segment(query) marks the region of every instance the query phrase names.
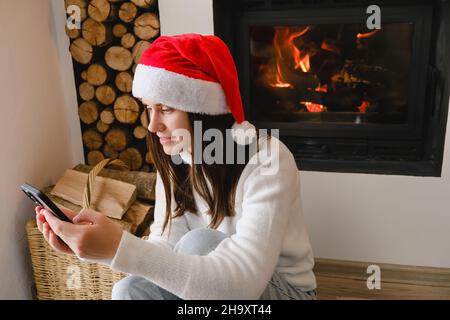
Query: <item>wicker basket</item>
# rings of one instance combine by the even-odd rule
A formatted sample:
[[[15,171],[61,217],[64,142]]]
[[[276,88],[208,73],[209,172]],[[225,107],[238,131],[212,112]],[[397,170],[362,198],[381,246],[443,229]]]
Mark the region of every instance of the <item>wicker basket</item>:
[[[42,234],[38,229],[35,220],[29,220],[26,227],[36,288],[36,296],[38,300],[84,299],[107,300],[111,299],[111,290],[114,283],[126,276],[122,273],[114,272],[108,267],[97,264],[88,263],[80,261],[76,256],[59,253],[53,250],[45,240]]]
[[[111,300],[111,289],[114,284],[125,276],[125,274],[113,271],[109,268],[99,264],[80,261],[76,256],[57,252],[50,247],[37,227],[35,219],[27,222],[26,228],[30,253],[36,288],[36,296],[38,300],[68,299]],[[112,162],[111,159],[105,159],[91,170],[89,174],[88,184],[86,188],[83,207],[90,207],[90,194],[89,190],[93,190],[93,185],[94,179],[97,174],[103,167]],[[130,231],[132,226],[130,222],[112,219],[121,224],[125,230]],[[58,202],[58,199],[53,198],[54,202]],[[117,165],[117,160],[112,163]]]

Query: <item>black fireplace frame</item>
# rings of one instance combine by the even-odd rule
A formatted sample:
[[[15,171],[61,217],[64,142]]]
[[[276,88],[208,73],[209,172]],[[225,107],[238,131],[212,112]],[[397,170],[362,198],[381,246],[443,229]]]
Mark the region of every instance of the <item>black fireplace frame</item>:
[[[270,23],[274,25],[281,21],[285,24],[300,24],[305,18],[306,14],[314,13],[324,23],[355,23],[355,13],[361,12],[361,20],[365,17],[365,8],[372,3],[362,0],[252,0],[233,1],[213,0],[215,34],[221,37],[229,46],[237,64],[246,117],[259,128],[279,128],[280,138],[294,154],[299,170],[318,171],[429,176],[441,176],[446,126],[449,105],[450,49],[450,0],[422,1],[377,1],[382,11],[382,22],[403,22],[405,14],[410,19],[415,19],[415,26],[419,28],[414,36],[421,39],[421,47],[415,50],[420,56],[412,57],[417,61],[430,61],[413,70],[411,77],[416,85],[424,86],[425,90],[414,89],[418,96],[413,100],[419,106],[408,110],[422,110],[422,114],[408,115],[413,117],[406,125],[395,125],[376,136],[368,136],[370,128],[377,124],[360,127],[327,124],[327,129],[318,129],[314,124],[302,123],[302,128],[298,128],[298,124],[268,122],[257,122],[252,119],[255,111],[250,101],[249,60],[248,48],[241,43],[248,43],[248,23]],[[427,21],[423,21],[427,10],[430,12],[431,30],[427,29]],[[335,18],[324,17],[324,12],[335,12]]]

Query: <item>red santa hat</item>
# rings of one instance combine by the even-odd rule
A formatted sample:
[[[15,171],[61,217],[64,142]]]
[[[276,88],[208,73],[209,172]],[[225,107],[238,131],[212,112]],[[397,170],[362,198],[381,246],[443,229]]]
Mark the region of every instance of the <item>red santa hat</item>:
[[[239,144],[246,144],[251,142],[256,133],[255,127],[245,119],[240,93],[236,67],[232,56],[226,44],[219,37],[212,35],[184,34],[173,36],[160,36],[143,53],[135,71],[132,90],[133,96],[150,100],[188,112],[215,115],[231,113],[235,120],[231,132],[234,140]]]

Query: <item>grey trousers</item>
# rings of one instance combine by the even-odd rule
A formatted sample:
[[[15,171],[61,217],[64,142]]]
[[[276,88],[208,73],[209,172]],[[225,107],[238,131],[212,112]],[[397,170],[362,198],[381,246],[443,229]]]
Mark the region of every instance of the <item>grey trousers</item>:
[[[112,300],[181,300],[179,297],[162,288],[150,281],[142,277],[134,275],[130,275],[119,281],[112,287]],[[206,255],[215,249],[219,243],[228,236],[224,233],[213,229],[201,228],[192,230],[185,234],[174,247],[174,251],[195,255]],[[299,289],[292,286],[277,272],[274,273],[265,290],[259,300],[316,300],[316,295],[315,290],[304,292]]]

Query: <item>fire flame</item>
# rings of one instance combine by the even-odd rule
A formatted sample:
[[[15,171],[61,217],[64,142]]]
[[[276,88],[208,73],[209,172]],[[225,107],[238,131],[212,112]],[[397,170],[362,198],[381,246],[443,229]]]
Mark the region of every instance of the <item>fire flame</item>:
[[[269,67],[271,71],[269,77],[272,79],[267,82],[271,87],[286,88],[293,88],[293,85],[286,81],[284,76],[283,76],[281,64],[287,62],[286,59],[292,59],[294,69],[306,73],[310,71],[310,54],[304,50],[300,50],[294,43],[295,39],[302,36],[310,30],[311,26],[306,26],[300,31],[294,32],[288,27],[280,27],[275,29],[275,35],[273,41],[276,54],[276,67]],[[325,111],[325,106],[320,104],[307,101],[300,101],[301,104],[304,104],[309,112],[321,112]],[[328,86],[319,84],[317,88],[313,89],[317,92],[328,92]],[[286,52],[290,53],[288,57],[286,57]]]
[[[281,70],[280,64],[284,62],[283,51],[287,49],[290,53],[293,60],[295,70],[299,69],[306,73],[310,70],[310,57],[308,53],[303,53],[295,46],[294,41],[297,38],[305,34],[311,27],[307,26],[300,31],[292,33],[289,27],[284,27],[276,28],[273,43],[276,53],[276,74],[273,75],[274,79],[268,81],[269,85],[273,87],[293,88],[293,86],[285,80]]]
[[[280,70],[280,66],[277,64],[276,82],[268,84],[273,87],[286,88],[293,88],[293,86],[289,83],[284,81]]]
[[[293,34],[289,36],[288,41],[289,47],[292,53],[292,55],[294,59],[295,65],[294,69],[295,68],[296,70],[300,68],[304,73],[308,72],[310,69],[310,57],[308,53],[302,54],[299,49],[295,46],[294,41],[297,38],[303,35],[308,31],[310,30],[310,26],[307,26],[301,31],[294,33]]]

